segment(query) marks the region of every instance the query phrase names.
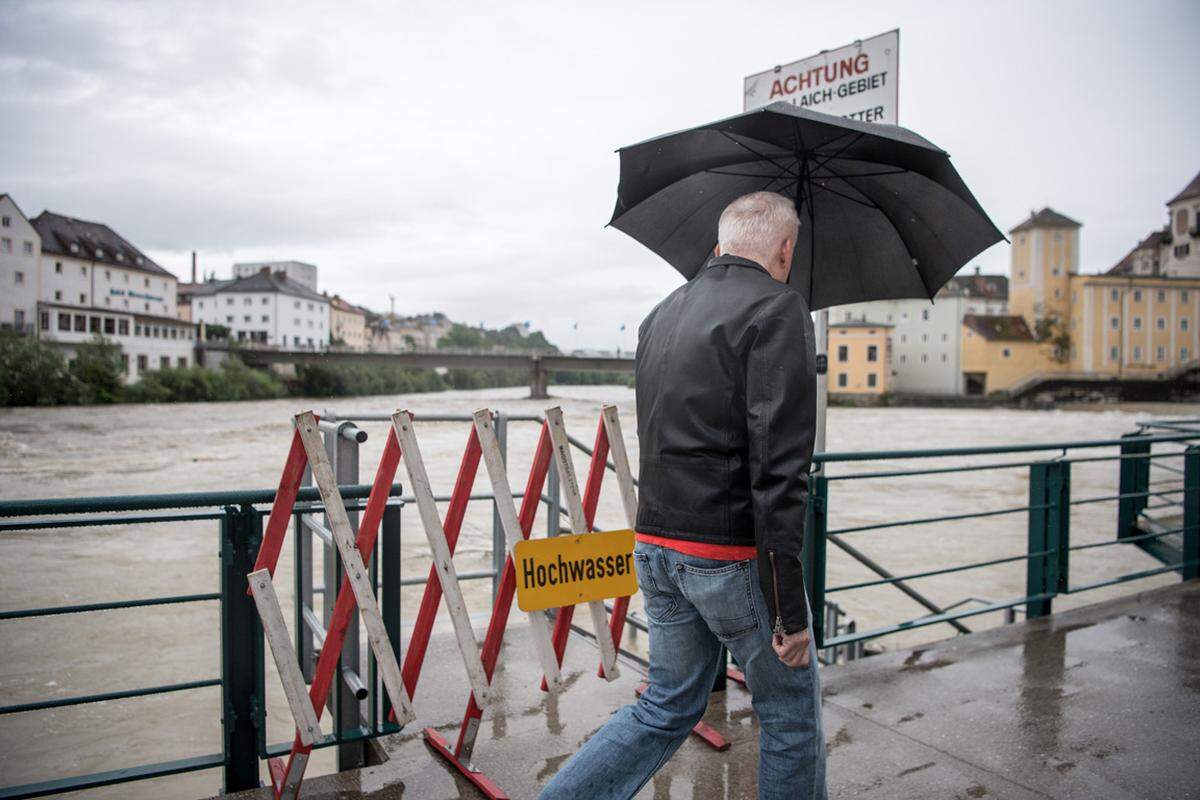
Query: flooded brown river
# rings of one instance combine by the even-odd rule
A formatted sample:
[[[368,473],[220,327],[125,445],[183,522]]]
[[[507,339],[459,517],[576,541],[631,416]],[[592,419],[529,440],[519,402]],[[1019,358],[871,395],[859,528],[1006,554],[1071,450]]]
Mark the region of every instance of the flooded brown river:
[[[6,499],[274,488],[288,448],[291,416],[299,410],[331,408],[341,415],[411,409],[418,415],[418,434],[435,492],[449,493],[469,430],[466,423],[419,423],[420,414],[468,413],[485,406],[517,413],[540,413],[547,405],[562,404],[569,432],[590,444],[602,402],[618,403],[632,461],[637,465],[633,391],[616,387],[553,387],[553,401],[531,401],[525,388],[427,395],[215,404],[0,410],[0,497]],[[212,678],[221,674],[217,604],[206,602],[0,622],[0,706]],[[0,534],[0,610],[217,591],[218,523],[202,521]],[[0,717],[0,786],[221,752],[220,689],[212,688]],[[1140,420],[1200,416],[1200,406],[1146,404],[1043,411],[915,408],[833,408],[829,413],[828,450],[835,452],[1067,441],[1116,437],[1134,430]],[[831,483],[829,525],[831,529],[1027,505],[1028,467]],[[846,534],[848,540],[897,575],[1025,553],[1026,514],[1018,513]],[[927,577],[913,584],[937,604],[1007,600],[1025,593],[1025,564],[1013,562],[970,572]],[[831,595],[863,631],[927,613],[892,587],[879,586]],[[96,790],[87,797],[193,798],[211,795],[220,789],[220,773],[208,771]],[[1132,547],[1106,547],[1072,553],[1071,579],[1077,585],[1159,565]],[[465,520],[456,560],[459,571],[488,569],[493,515],[489,502],[474,502]],[[1115,502],[1072,506],[1072,544],[1108,541],[1115,535]],[[1073,464],[1070,480],[1074,499],[1116,494],[1117,463],[1101,461]],[[538,426],[513,422],[509,434],[510,481],[518,492],[525,480]],[[403,512],[403,575],[424,575],[427,545],[412,507]],[[287,705],[268,657],[269,742],[290,740]],[[831,546],[827,582],[830,587],[874,579],[874,574]],[[1172,581],[1173,576],[1158,577],[1054,601],[1057,610]],[[490,608],[490,581],[463,584],[480,640]],[[386,433],[385,423],[363,423],[371,438],[362,448],[362,482],[370,482]],[[880,639],[878,645],[893,650],[953,634],[945,624]],[[596,524],[624,528],[620,502],[611,478],[603,491]],[[287,546],[277,581],[290,625],[291,547]],[[831,477],[881,469],[882,464],[832,464]],[[411,625],[421,590],[413,587],[403,597],[405,623]],[[309,774],[333,769],[333,756],[326,750],[315,757]],[[1000,613],[964,620],[974,629],[1003,623]],[[466,680],[458,663],[434,666],[450,680]],[[890,469],[915,469],[913,461],[887,462]],[[624,645],[642,649],[645,637],[630,636]],[[1057,454],[1006,457],[1020,463]],[[938,462],[938,466],[979,462],[966,458]],[[482,468],[475,490],[488,491]],[[585,456],[576,452],[577,470],[586,471]],[[545,532],[544,509],[534,530]]]

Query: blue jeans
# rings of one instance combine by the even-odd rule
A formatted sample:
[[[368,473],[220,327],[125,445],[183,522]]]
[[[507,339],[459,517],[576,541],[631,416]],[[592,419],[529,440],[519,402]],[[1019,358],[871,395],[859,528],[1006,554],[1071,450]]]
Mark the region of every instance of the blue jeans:
[[[744,672],[760,727],[758,797],[762,800],[826,800],[824,738],[822,734],[815,646],[811,646],[809,667],[791,668],[781,663],[772,648],[772,622],[759,586],[757,561],[726,562],[694,557],[654,545],[638,543],[634,554],[638,581],[649,623],[650,653],[649,686],[637,702],[620,709],[545,786],[540,800],[626,800],[633,797],[680,746],[703,715],[717,672],[722,644],[728,649]]]

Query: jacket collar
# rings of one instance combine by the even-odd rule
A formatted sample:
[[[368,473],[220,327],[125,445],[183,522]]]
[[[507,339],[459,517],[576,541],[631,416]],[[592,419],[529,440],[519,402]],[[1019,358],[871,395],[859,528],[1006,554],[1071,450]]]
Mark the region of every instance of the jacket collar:
[[[759,263],[749,259],[734,255],[724,254],[724,255],[711,257],[705,266],[705,269],[717,266],[735,266],[750,267],[758,270],[770,276],[770,273]]]

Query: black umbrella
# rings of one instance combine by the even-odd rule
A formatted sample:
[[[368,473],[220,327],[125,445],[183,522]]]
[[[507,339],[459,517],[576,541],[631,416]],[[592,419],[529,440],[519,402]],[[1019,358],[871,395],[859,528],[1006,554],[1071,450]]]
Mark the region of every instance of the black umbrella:
[[[716,243],[717,219],[729,201],[758,189],[775,191],[794,198],[801,221],[789,283],[805,294],[811,309],[876,299],[930,297],[973,256],[1005,238],[989,219],[950,162],[948,154],[912,131],[896,126],[859,122],[779,103],[696,128],[662,136],[620,150],[620,181],[616,207],[610,224],[647,246],[689,279],[702,267]]]

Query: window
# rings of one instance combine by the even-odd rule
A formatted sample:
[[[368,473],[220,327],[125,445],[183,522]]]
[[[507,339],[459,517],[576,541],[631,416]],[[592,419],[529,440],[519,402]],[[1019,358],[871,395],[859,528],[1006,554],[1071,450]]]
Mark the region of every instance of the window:
[[[1061,296],[1061,291],[1059,288],[1055,288],[1054,293],[1054,295],[1055,299],[1059,299]]]
[[[941,337],[941,341],[945,342],[948,341],[948,334],[946,333],[942,333]]]
[[[269,323],[270,319],[269,315],[262,315],[261,319],[263,323]]]
[[[58,313],[58,331],[65,331],[69,332],[71,329],[71,318],[69,314],[63,313]]]
[[[11,227],[11,217],[7,216],[2,216],[4,217],[0,217],[0,226],[5,227]]]
[[[251,297],[247,297],[245,298],[244,299],[244,305],[248,306],[253,304],[253,300]]]
[[[1165,361],[1166,359],[1164,346],[1158,346],[1156,352],[1156,361]]]
[[[33,242],[29,241],[23,241],[23,255],[33,255]]]
[[[148,356],[143,354],[137,356],[137,364],[139,372],[145,372],[148,368]]]
[[[90,319],[90,323],[89,327],[91,333],[100,333],[101,329],[101,318],[98,316],[92,316]]]
[[[1181,302],[1187,303],[1189,299],[1189,294],[1187,290],[1181,290]]]
[[[1111,301],[1116,303],[1119,299],[1119,292],[1116,288],[1111,291]]]
[[[269,298],[264,296],[261,300],[261,304],[264,305],[268,305],[269,303]]]
[[[838,386],[843,388],[847,386],[848,377],[846,373],[838,373]]]
[[[62,291],[60,290],[56,290],[54,294],[54,298],[57,302],[62,300]]]
[[[928,321],[929,319],[929,310],[927,309],[923,309],[922,312],[922,320],[924,321]]]
[[[82,265],[81,266],[81,275],[86,276],[87,274],[87,267]]]
[[[103,323],[105,335],[114,335],[116,331],[116,321],[110,317],[105,317]]]
[[[149,288],[150,286],[150,281],[148,278],[144,278],[144,288]]]
[[[867,349],[867,358],[868,362],[876,362],[878,359],[878,349],[876,345],[869,345]]]
[[[1156,325],[1157,329],[1161,331],[1166,329],[1166,317],[1158,317],[1156,321]]]
[[[187,367],[188,362],[187,357],[181,356],[177,358],[176,363],[177,367],[182,368]]]
[[[299,309],[301,305],[300,301],[295,301],[293,306],[297,309]]]
[[[907,359],[907,357],[905,354],[901,354],[899,358],[900,363],[906,363]]]
[[[39,316],[40,325],[40,329],[44,331],[49,330],[50,326],[50,317],[49,312],[41,312]]]
[[[79,301],[82,305],[87,303],[86,293],[80,293],[79,297]]]
[[[0,237],[0,252],[7,253],[12,253],[12,239],[8,237]]]
[[[942,355],[941,353],[941,360],[944,364],[945,363],[949,360],[947,354],[943,353]]]
[[[118,322],[118,335],[125,336],[129,336],[129,323],[128,319],[120,319]]]
[[[227,315],[226,318],[227,323],[231,323],[230,324],[234,322],[234,317],[231,315]]]
[[[308,310],[310,311],[314,310],[314,306],[312,303],[308,303]]]
[[[1119,318],[1115,316],[1111,318],[1111,328],[1116,331],[1119,327]]]
[[[1166,301],[1166,295],[1165,290],[1161,289],[1157,291],[1157,302],[1161,303]]]
[[[24,272],[20,271],[14,271],[14,281],[15,285],[20,286],[24,286]]]
[[[1141,302],[1142,298],[1142,291],[1139,289],[1135,289],[1133,294],[1133,298],[1134,302]]]
[[[1180,318],[1181,331],[1187,331],[1189,327],[1189,320],[1187,317]]]
[[[877,375],[874,373],[869,373],[867,376],[867,383],[868,387],[875,387],[877,383]]]
[[[921,340],[923,344],[928,342],[928,334],[924,332],[921,336]]]
[[[74,331],[83,333],[87,332],[87,319],[85,315],[77,314],[74,317]]]
[[[251,322],[251,315],[246,314],[248,315],[244,315],[244,322],[248,323]]]
[[[1186,362],[1188,359],[1189,352],[1187,347],[1181,347],[1180,352],[1180,360]]]
[[[55,270],[56,274],[62,274],[62,263],[63,262],[59,261],[55,263]]]
[[[1118,346],[1112,346],[1110,350],[1110,359],[1115,361],[1119,359]]]
[[[111,282],[111,271],[109,270],[105,270],[105,278],[106,280]]]
[[[1141,330],[1142,325],[1142,321],[1139,316],[1135,316],[1132,320],[1134,330]]]
[[[1173,253],[1176,258],[1181,259],[1187,258],[1190,253],[1190,243],[1184,243],[1174,246]]]
[[[1011,357],[1011,352],[1010,348],[1002,348],[1002,357],[1007,358]]]
[[[170,360],[169,356],[160,356],[159,364],[161,369],[168,369],[170,366]]]
[[[906,334],[901,334],[900,340],[902,344],[907,342],[907,338]]]
[[[923,363],[927,363],[928,361],[928,355],[926,354],[922,354],[921,357],[921,362]]]

